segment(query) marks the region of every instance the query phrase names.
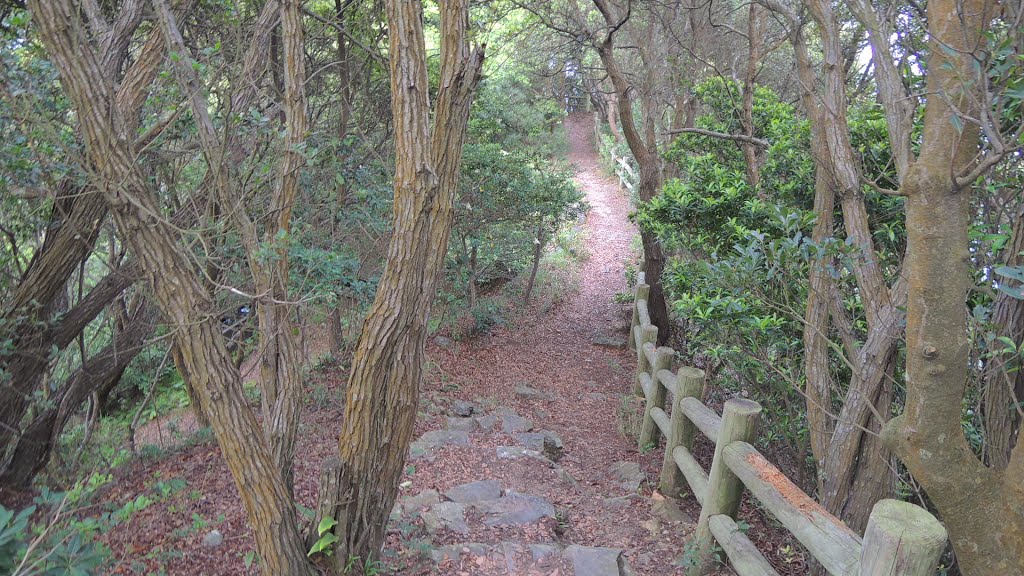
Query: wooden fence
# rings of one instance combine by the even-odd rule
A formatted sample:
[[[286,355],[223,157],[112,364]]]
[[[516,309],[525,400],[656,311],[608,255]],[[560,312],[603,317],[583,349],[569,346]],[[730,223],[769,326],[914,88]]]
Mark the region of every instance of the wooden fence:
[[[620,190],[627,189],[631,192],[634,192],[638,176],[637,172],[632,166],[627,156],[617,156],[613,146],[609,151],[610,158],[616,174],[619,180],[619,186]],[[600,149],[601,143],[601,119],[598,113],[595,112],[595,140],[597,148]]]
[[[776,572],[735,522],[744,488],[787,529],[830,574],[841,576],[932,576],[946,543],[946,530],[929,512],[915,505],[895,500],[882,500],[873,507],[863,539],[794,484],[753,447],[761,406],[745,398],[726,401],[722,417],[702,403],[705,372],[688,366],[671,372],[674,351],[669,347],[656,347],[658,328],[651,324],[647,300],[650,288],[640,272],[632,317],[629,347],[637,352],[636,394],[647,399],[638,443],[643,451],[657,445],[660,437],[665,437],[665,456],[660,478],[660,492],[674,497],[688,489],[702,506],[698,524],[684,556],[688,576],[706,574],[713,566],[716,541],[740,576],[778,576]],[[716,444],[710,471],[705,471],[692,454],[697,431]],[[672,399],[666,413],[666,400],[670,394]]]

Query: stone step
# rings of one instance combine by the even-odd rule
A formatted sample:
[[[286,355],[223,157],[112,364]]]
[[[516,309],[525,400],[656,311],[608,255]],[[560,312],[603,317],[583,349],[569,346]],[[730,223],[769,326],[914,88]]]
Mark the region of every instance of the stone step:
[[[470,530],[466,517],[467,512],[471,509],[482,518],[482,522],[488,526],[518,526],[536,523],[555,516],[555,508],[550,502],[539,496],[504,491],[496,480],[481,480],[454,487],[445,492],[445,501],[436,490],[428,490],[397,500],[391,519],[397,521],[404,517],[420,516],[429,535],[434,534],[440,530],[445,529],[461,534],[468,534]]]
[[[628,562],[622,555],[622,550],[617,548],[580,546],[575,544],[565,547],[557,543],[536,543],[502,542],[497,544],[467,543],[445,545],[431,551],[431,557],[441,570],[465,562],[469,562],[490,574],[505,576],[526,576],[536,574],[552,574],[555,570],[566,576],[634,576]]]

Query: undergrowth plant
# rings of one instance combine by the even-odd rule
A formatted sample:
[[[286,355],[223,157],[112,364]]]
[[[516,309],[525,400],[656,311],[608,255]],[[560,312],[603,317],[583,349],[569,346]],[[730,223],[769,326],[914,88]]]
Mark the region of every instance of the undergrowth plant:
[[[98,492],[113,479],[109,474],[94,473],[65,492],[54,492],[43,486],[31,505],[16,511],[0,506],[0,573],[15,576],[92,576],[108,565],[111,550],[98,538],[119,524],[130,522],[135,514],[184,487],[184,483],[179,479],[155,483],[153,494],[140,494],[120,505],[104,504],[99,501]]]

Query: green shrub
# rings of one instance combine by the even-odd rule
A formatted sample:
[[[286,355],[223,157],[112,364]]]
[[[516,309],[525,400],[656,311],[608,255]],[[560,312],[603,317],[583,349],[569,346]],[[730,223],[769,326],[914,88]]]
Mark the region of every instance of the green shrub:
[[[112,479],[109,475],[94,474],[84,481],[78,483],[66,493],[56,492],[43,488],[34,504],[15,513],[0,505],[0,573],[16,576],[90,576],[98,573],[108,560],[110,550],[96,538],[117,524],[128,521],[133,513],[143,506],[137,498],[122,507],[105,511],[98,516],[78,518],[75,513],[91,504],[96,491]]]
[[[536,154],[520,149],[507,150],[496,144],[467,145],[464,153],[456,205],[456,211],[446,268],[448,284],[460,292],[468,307],[472,307],[471,291],[474,287],[482,289],[493,283],[513,278],[530,266],[538,241],[542,250],[564,223],[576,217],[586,209],[582,194],[577,188],[570,173]]]
[[[803,396],[803,316],[806,305],[808,276],[813,265],[825,268],[840,293],[848,295],[842,302],[855,320],[854,332],[863,331],[863,312],[851,269],[862,248],[843,241],[838,226],[837,237],[819,245],[809,240],[813,225],[814,167],[808,123],[797,116],[795,109],[767,88],[757,87],[754,94],[754,135],[769,142],[761,154],[761,178],[756,189],[749,184],[742,150],[737,144],[695,133],[681,134],[665,156],[678,167],[681,177],[666,183],[663,194],[638,208],[637,222],[655,233],[671,255],[662,280],[675,316],[683,320],[681,341],[686,343],[685,357],[716,375],[715,382],[735,394],[746,394],[766,406],[761,442],[781,444],[798,454],[807,444],[807,426]],[[866,176],[886,187],[896,187],[883,115],[875,103],[856,103],[850,108],[851,142],[860,155]],[[886,274],[897,275],[905,238],[902,198],[878,194],[866,186],[864,190],[880,261]],[[696,126],[711,131],[735,134],[743,131],[738,108],[740,86],[732,82],[714,78],[694,87],[705,113],[696,119]],[[850,371],[837,349],[830,362],[837,400],[843,396],[842,383],[849,381]],[[842,222],[842,211],[837,200],[835,222]],[[896,371],[897,383],[902,379],[901,369]]]

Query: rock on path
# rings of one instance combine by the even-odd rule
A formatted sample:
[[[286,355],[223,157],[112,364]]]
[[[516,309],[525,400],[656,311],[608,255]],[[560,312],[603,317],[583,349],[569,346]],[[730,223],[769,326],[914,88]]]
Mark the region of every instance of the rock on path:
[[[434,430],[425,433],[417,440],[410,445],[410,459],[414,460],[423,458],[430,459],[434,457],[434,451],[439,448],[446,446],[470,446],[470,438],[468,433],[464,431],[450,430]]]
[[[454,502],[465,504],[470,504],[499,498],[502,494],[502,489],[499,483],[493,480],[481,480],[457,486],[445,492],[445,496]]]
[[[537,496],[511,493],[494,500],[483,501],[473,505],[484,514],[484,523],[489,526],[518,525],[533,523],[545,517],[555,518],[555,510],[552,504],[543,498]]]
[[[558,574],[564,576],[633,576],[634,572],[622,554],[622,549],[573,545],[564,548],[555,544],[534,544],[504,541],[494,545],[475,542],[445,545],[431,552],[431,557],[441,569],[450,565],[456,566],[465,558],[471,565],[480,566],[488,565],[495,568],[494,573],[512,576],[543,574]]]

